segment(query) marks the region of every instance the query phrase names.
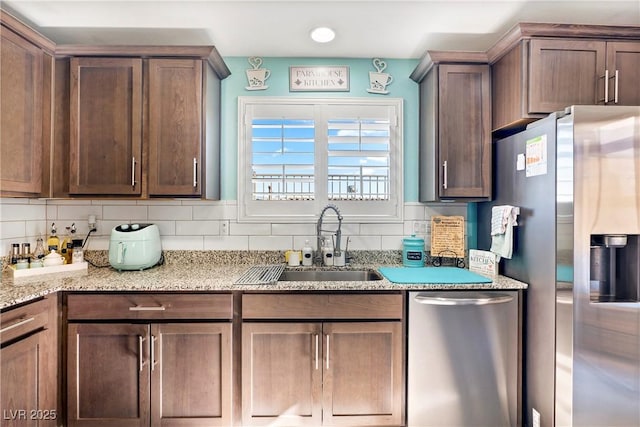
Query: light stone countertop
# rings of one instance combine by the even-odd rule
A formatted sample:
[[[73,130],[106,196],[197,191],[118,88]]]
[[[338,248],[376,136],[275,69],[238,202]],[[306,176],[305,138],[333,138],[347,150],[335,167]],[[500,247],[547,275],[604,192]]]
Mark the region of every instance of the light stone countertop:
[[[35,298],[59,291],[97,291],[112,292],[135,291],[181,291],[185,292],[244,291],[390,291],[423,290],[519,290],[528,288],[526,284],[504,276],[493,277],[493,283],[467,284],[454,285],[450,284],[395,284],[385,279],[374,281],[290,281],[267,285],[239,285],[234,283],[251,266],[272,263],[274,259],[243,259],[249,263],[240,263],[235,259],[206,259],[204,263],[199,259],[191,259],[181,263],[179,257],[172,256],[162,265],[142,271],[129,271],[119,272],[110,267],[98,268],[90,265],[87,274],[75,273],[66,277],[54,276],[14,280],[5,272],[2,276],[2,284],[0,288],[0,310]],[[385,263],[372,262],[354,263],[346,268],[355,270],[366,269],[376,269],[386,265],[399,266],[387,259],[379,259]]]

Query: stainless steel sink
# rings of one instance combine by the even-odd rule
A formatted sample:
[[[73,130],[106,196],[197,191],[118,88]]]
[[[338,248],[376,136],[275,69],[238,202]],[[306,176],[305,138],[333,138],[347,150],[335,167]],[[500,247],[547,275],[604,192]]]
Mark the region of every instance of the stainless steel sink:
[[[278,280],[281,281],[371,281],[382,280],[381,274],[371,268],[366,270],[285,270],[280,276]]]

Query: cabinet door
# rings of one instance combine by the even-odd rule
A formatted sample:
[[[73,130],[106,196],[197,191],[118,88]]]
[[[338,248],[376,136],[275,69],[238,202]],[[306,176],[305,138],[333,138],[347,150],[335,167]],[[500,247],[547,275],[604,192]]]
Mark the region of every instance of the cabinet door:
[[[43,367],[46,362],[45,350],[46,340],[44,332],[39,332],[4,348],[0,352],[1,367],[0,396],[0,402],[2,402],[2,427],[25,426],[56,426],[59,415],[55,407],[50,403],[44,403],[44,397],[49,393],[43,389],[46,383]]]
[[[201,60],[184,60],[154,59],[149,61],[149,128],[148,132],[149,150],[148,177],[149,195],[196,196],[201,194],[203,171],[202,154],[202,97],[203,79],[202,70],[203,64]]]
[[[321,396],[322,392],[321,325],[317,323],[242,323],[242,426],[259,425],[316,426],[322,424]]]
[[[140,195],[142,123],[142,60],[134,58],[71,58],[71,95],[69,189],[71,194],[128,195]]]
[[[570,105],[594,105],[604,100],[605,43],[601,41],[535,39],[530,41],[529,86],[529,113],[549,113],[561,110]]]
[[[151,426],[177,425],[184,426],[231,426],[231,323],[200,323],[198,324],[160,324],[152,325],[151,340]]]
[[[40,49],[4,27],[0,27],[1,31],[0,52],[0,91],[2,95],[0,99],[0,190],[4,193],[24,193],[34,195],[42,191],[43,111],[43,87],[44,81],[43,68],[44,54]]]
[[[126,324],[68,324],[67,400],[68,426],[105,426],[136,427],[149,425],[149,394],[148,343],[150,338],[148,325]]]
[[[440,176],[439,194],[441,198],[486,198],[491,196],[491,115],[490,74],[488,65],[459,65],[447,64],[440,66],[439,72],[438,129],[438,144]]]
[[[323,392],[323,425],[359,426],[376,425],[402,425],[403,385],[402,322],[380,322],[350,323],[325,323],[323,327],[324,336],[323,343],[324,347],[323,362],[324,369]]]
[[[613,83],[610,79],[609,91],[608,89],[609,100],[618,105],[640,105],[640,42],[611,42],[606,44],[607,58],[607,67],[610,77],[613,77]],[[619,74],[616,79],[616,72]]]

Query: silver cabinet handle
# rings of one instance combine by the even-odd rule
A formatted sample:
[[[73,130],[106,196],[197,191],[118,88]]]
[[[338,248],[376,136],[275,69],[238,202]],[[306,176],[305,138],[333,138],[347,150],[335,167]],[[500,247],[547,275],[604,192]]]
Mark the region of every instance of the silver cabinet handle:
[[[129,311],[163,311],[166,309],[163,305],[157,306],[144,306],[136,305],[138,306],[129,307]]]
[[[4,333],[15,328],[17,328],[24,325],[29,323],[35,320],[35,317],[31,317],[29,318],[22,318],[20,319],[16,322],[5,327],[1,329],[0,330],[0,334]]]
[[[319,368],[319,335],[317,334],[315,334],[315,369],[318,370]]]
[[[607,104],[609,101],[609,92],[608,88],[609,82],[609,71],[607,70],[605,70],[604,81],[604,104]]]
[[[505,303],[512,301],[514,297],[512,295],[504,294],[469,293],[462,293],[455,296],[450,296],[445,293],[421,294],[423,293],[417,295],[414,299],[417,303],[428,305],[449,306],[474,306]]]
[[[448,185],[448,176],[447,163],[446,159],[443,163],[443,188],[446,189],[447,189]]]
[[[146,339],[142,336],[140,335],[138,336],[139,340],[139,371],[142,372],[145,362],[144,363],[143,350],[143,343]]]
[[[197,187],[197,160],[194,156],[193,161],[193,186],[194,188]]]
[[[155,346],[157,339],[154,335],[152,335],[150,345],[151,347],[150,362],[151,369],[153,372],[157,363],[155,355]]]
[[[328,370],[330,367],[330,335],[327,334],[326,337],[326,369]]]
[[[618,104],[619,87],[619,70],[617,70],[615,71],[614,90],[614,103],[617,104]]]
[[[135,187],[136,183],[135,178],[135,174],[136,162],[135,157],[132,157],[132,163],[131,182],[131,186],[134,187]]]

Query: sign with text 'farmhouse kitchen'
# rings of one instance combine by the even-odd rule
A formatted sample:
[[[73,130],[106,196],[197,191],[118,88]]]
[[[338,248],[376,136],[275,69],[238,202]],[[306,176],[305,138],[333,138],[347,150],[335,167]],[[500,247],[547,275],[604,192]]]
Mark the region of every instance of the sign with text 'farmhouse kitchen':
[[[349,91],[349,66],[291,66],[289,75],[290,91]]]

